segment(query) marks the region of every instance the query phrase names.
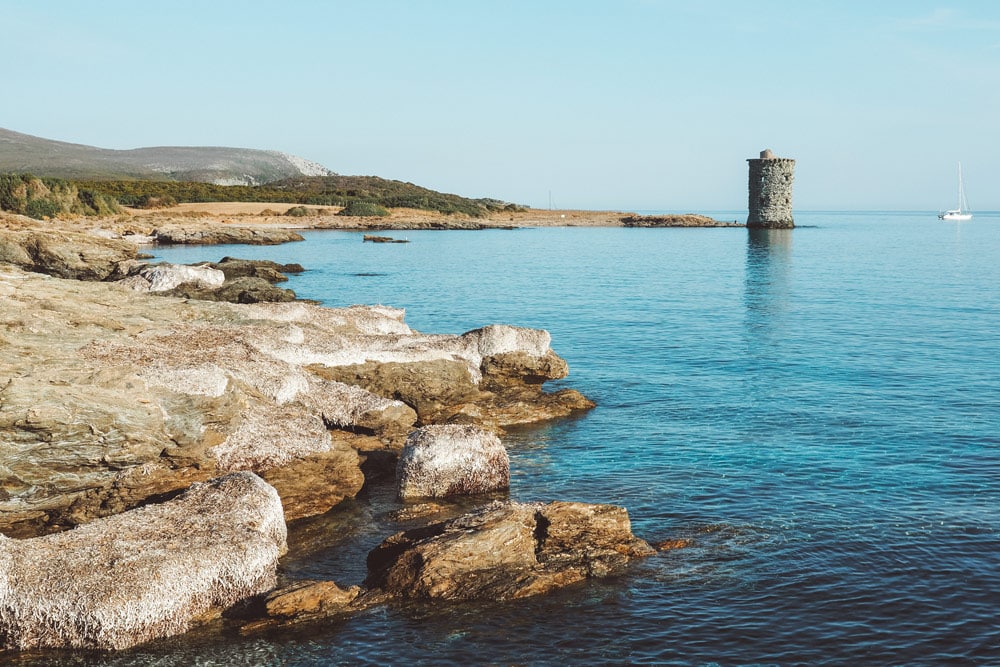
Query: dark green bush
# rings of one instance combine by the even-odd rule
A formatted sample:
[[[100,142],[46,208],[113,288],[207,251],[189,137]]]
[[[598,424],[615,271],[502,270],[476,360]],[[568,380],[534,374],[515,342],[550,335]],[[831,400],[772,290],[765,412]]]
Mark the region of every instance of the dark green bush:
[[[50,218],[54,217],[63,211],[59,203],[50,199],[32,199],[27,204],[24,214],[35,219]]]
[[[105,216],[120,213],[121,209],[117,202],[112,198],[102,193],[87,189],[79,190],[78,198],[88,210],[86,214],[95,214],[101,216]]]
[[[371,217],[382,217],[390,215],[388,209],[376,202],[359,200],[351,200],[337,215],[344,216]]]
[[[310,214],[310,210],[303,206],[295,206],[287,210],[284,215],[288,216],[297,217],[304,217]]]
[[[25,177],[17,174],[0,174],[0,210],[23,214],[27,201],[25,183]]]

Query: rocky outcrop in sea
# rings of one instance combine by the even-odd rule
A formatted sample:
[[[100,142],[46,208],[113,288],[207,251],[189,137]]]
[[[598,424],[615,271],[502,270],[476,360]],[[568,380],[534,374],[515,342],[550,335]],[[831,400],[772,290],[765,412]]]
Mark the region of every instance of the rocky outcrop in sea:
[[[392,596],[413,599],[504,600],[537,595],[593,577],[603,577],[620,570],[632,560],[654,554],[652,547],[632,534],[627,512],[620,507],[569,502],[535,503],[496,502],[461,517],[400,533],[388,538],[369,554],[367,586]]]

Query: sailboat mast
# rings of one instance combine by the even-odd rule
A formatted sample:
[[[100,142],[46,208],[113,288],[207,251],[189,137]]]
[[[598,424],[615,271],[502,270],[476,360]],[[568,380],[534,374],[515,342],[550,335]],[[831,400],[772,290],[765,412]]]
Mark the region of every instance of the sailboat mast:
[[[962,173],[961,162],[958,162],[958,179],[959,183],[958,192],[958,209],[960,212],[964,211],[963,207],[964,195],[962,177]]]

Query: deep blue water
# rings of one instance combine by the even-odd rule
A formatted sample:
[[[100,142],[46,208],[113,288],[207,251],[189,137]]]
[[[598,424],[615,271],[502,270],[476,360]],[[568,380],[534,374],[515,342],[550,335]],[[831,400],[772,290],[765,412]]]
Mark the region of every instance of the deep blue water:
[[[738,665],[775,664],[1000,664],[1000,221],[982,214],[969,223],[942,223],[929,213],[798,213],[796,230],[755,233],[744,229],[540,229],[470,232],[395,232],[410,244],[362,244],[360,232],[308,232],[306,242],[276,247],[215,247],[163,249],[157,256],[184,263],[229,255],[299,262],[309,270],[288,284],[300,295],[333,306],[376,302],[406,308],[409,326],[425,332],[456,333],[494,322],[546,328],[572,372],[561,384],[579,389],[600,405],[586,416],[512,433],[505,439],[512,461],[511,497],[520,500],[561,499],[620,504],[629,510],[635,532],[651,542],[686,537],[692,546],[658,554],[616,577],[518,603],[382,607],[330,625],[253,639],[203,633],[156,643],[106,661],[118,664],[617,664]],[[362,581],[364,553],[399,527],[385,517],[396,506],[385,486],[374,485],[363,496],[328,515],[292,525],[292,550],[282,566],[290,577],[330,577],[345,585]]]

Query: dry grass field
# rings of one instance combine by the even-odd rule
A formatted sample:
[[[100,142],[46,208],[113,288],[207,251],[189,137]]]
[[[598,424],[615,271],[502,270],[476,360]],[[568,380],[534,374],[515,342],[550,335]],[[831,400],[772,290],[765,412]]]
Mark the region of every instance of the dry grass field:
[[[438,212],[403,208],[392,209],[388,218],[364,219],[337,217],[340,207],[309,205],[303,206],[315,214],[302,217],[289,217],[283,215],[288,209],[300,205],[292,203],[208,202],[182,204],[154,211],[156,215],[186,217],[199,216],[218,218],[238,217],[241,224],[285,224],[289,227],[331,227],[390,226],[394,224],[446,223],[450,221],[465,220],[464,216],[446,215]],[[528,209],[516,212],[498,212],[488,217],[471,220],[493,226],[512,226],[523,227],[546,226],[621,226],[620,218],[627,213],[608,211]],[[130,214],[137,216],[149,215],[154,212],[131,209]]]

